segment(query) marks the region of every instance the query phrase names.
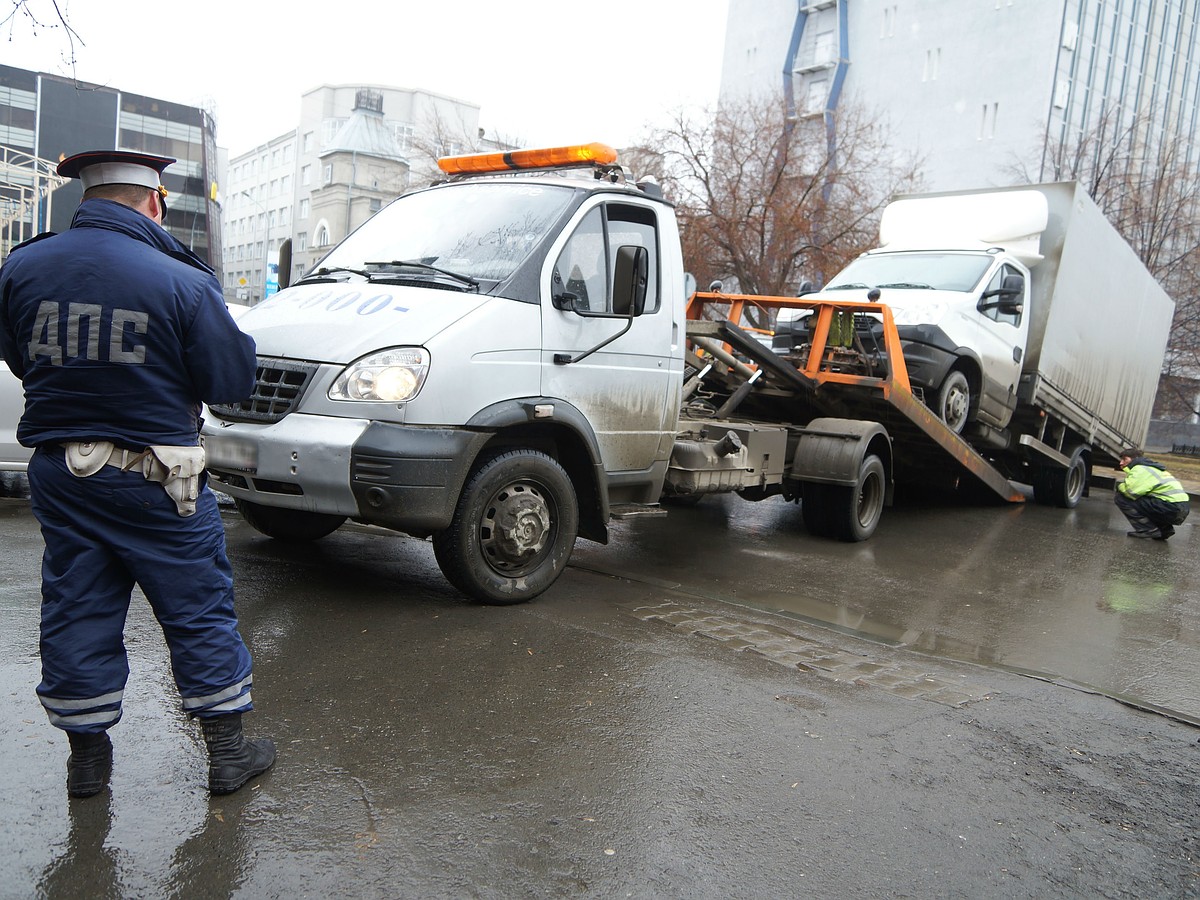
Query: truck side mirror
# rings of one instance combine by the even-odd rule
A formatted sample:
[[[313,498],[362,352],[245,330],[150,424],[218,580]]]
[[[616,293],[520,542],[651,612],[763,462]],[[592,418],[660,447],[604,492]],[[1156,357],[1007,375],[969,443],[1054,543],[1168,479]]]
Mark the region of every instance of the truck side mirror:
[[[1022,311],[1025,285],[1025,278],[1019,274],[1007,274],[1002,280],[1001,287],[984,292],[978,307],[981,311],[996,308],[1005,313],[1015,314]],[[999,299],[993,300],[987,299],[994,297]]]
[[[278,281],[280,290],[287,288],[290,284],[292,264],[292,242],[290,238],[286,238],[280,245],[278,257]]]
[[[644,312],[647,292],[648,272],[648,250],[644,247],[633,245],[624,245],[617,248],[613,285],[613,312],[618,315],[634,317],[639,316]]]

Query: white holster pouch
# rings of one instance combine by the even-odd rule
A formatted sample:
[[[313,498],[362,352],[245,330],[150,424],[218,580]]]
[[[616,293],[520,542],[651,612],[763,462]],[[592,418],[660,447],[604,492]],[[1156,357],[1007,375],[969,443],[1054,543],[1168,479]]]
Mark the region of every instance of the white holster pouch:
[[[107,464],[127,471],[139,471],[146,480],[160,484],[175,504],[179,515],[184,518],[193,515],[196,511],[200,477],[205,468],[205,451],[201,446],[182,446],[154,445],[140,452],[117,448],[110,442],[64,442],[66,463],[72,474],[78,477],[90,477]]]

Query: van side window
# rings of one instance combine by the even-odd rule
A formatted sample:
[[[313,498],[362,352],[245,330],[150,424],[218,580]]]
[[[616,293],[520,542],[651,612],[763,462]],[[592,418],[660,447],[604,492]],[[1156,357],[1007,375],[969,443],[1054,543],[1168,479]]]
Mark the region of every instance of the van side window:
[[[983,315],[997,322],[1008,324],[1016,327],[1020,325],[1022,313],[1005,311],[999,308],[994,307],[982,311]],[[1000,268],[988,283],[985,291],[998,290],[1002,285],[1006,276],[1021,274],[1017,269],[1005,263]],[[1026,293],[1025,297],[1020,298],[1023,304],[1028,296],[1028,284],[1025,288]]]
[[[612,312],[611,287],[613,281],[617,247],[625,245],[644,246],[649,253],[648,284],[645,312],[657,311],[660,303],[658,284],[658,244],[654,212],[640,207],[611,203],[593,209],[586,215],[567,242],[552,271],[552,293],[557,296],[567,291],[575,296],[574,308],[594,312]]]
[[[659,311],[660,303],[659,280],[659,256],[655,213],[651,210],[641,206],[609,204],[607,208],[608,213],[610,252],[610,265],[615,265],[615,248],[625,245],[641,246],[648,250],[647,292],[644,310],[648,313]]]
[[[601,208],[595,208],[588,213],[565,246],[556,263],[552,275],[552,291],[556,296],[565,291],[575,295],[575,309],[597,312],[604,312],[610,308],[603,218]]]

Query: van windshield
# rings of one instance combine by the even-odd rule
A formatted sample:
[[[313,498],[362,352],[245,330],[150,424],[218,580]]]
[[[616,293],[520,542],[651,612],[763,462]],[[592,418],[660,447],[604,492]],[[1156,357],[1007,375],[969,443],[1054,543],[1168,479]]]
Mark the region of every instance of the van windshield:
[[[843,290],[882,287],[925,289],[966,292],[975,288],[992,265],[993,257],[986,254],[927,252],[918,253],[906,252],[862,257],[851,263],[828,283],[825,290]]]
[[[513,273],[545,236],[569,204],[575,191],[564,187],[515,183],[457,184],[404,195],[373,216],[318,263],[313,270],[379,271],[380,264],[392,261],[410,261],[476,279],[501,281]]]

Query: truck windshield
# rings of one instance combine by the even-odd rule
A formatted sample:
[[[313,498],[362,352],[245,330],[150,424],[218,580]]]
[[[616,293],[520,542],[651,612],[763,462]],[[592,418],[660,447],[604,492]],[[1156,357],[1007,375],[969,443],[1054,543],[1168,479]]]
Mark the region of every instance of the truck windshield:
[[[371,218],[318,263],[313,270],[347,271],[374,274],[390,261],[412,261],[412,275],[438,269],[475,279],[500,281],[508,277],[538,245],[569,204],[574,192],[566,187],[520,184],[453,184],[402,196]]]
[[[882,287],[925,289],[966,292],[975,288],[992,265],[993,257],[986,254],[942,253],[938,252],[906,252],[868,256],[857,259],[834,277],[826,286],[826,290],[843,290]]]

